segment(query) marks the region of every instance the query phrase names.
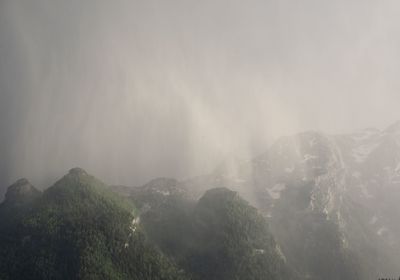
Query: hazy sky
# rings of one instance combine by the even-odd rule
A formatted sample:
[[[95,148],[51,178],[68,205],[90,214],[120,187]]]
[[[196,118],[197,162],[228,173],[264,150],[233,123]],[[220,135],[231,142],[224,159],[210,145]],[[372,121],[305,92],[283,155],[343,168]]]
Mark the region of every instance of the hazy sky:
[[[400,118],[400,3],[396,0],[312,0],[245,1],[241,0],[134,0],[127,1],[36,0],[0,0],[0,187],[0,191],[19,177],[26,177],[42,188],[74,166],[80,166],[111,183],[135,185],[157,176],[185,177],[210,171],[220,160],[232,154],[245,157],[266,149],[269,143],[281,135],[308,129],[318,129],[331,133],[344,132],[371,126],[383,127]]]

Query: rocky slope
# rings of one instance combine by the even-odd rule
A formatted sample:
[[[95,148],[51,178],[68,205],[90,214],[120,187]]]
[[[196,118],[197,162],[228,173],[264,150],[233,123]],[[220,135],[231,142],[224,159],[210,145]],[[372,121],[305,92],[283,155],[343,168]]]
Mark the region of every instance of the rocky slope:
[[[290,264],[306,278],[315,279],[376,279],[380,277],[400,274],[398,267],[400,260],[400,222],[400,122],[384,130],[368,129],[351,134],[334,136],[312,131],[281,138],[263,154],[251,160],[231,162],[217,169],[213,174],[191,180],[187,184],[200,190],[204,187],[229,187],[236,190],[258,207],[268,221],[275,236]]]

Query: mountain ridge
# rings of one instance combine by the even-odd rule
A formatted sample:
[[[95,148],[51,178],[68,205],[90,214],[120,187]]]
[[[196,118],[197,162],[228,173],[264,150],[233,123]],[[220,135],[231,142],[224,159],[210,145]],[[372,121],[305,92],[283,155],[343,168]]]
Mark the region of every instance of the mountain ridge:
[[[198,202],[190,200],[189,196],[182,195],[182,190],[175,186],[176,181],[165,179],[159,179],[132,193],[133,197],[121,196],[111,191],[110,187],[80,168],[73,168],[68,173],[39,195],[28,201],[24,200],[19,208],[14,208],[7,212],[8,200],[0,204],[0,218],[8,214],[10,219],[0,219],[0,279],[144,279],[175,280],[227,279],[241,278],[246,269],[252,272],[252,279],[281,279],[281,273],[286,273],[286,267],[276,249],[276,244],[266,227],[266,223],[256,210],[248,205],[235,193],[226,189],[222,191],[210,191]],[[205,228],[200,226],[209,219],[203,219],[204,209],[209,215],[226,222],[222,217],[230,217],[229,227]],[[18,190],[33,189],[26,180],[19,180],[9,188],[8,198]],[[209,236],[214,236],[225,244],[221,249],[209,248],[206,256],[204,250]],[[264,248],[262,254],[255,256],[249,255],[256,241]],[[208,207],[202,207],[203,200],[209,200]],[[234,253],[233,249],[243,251],[248,255]],[[245,239],[236,237],[250,234],[254,234]],[[251,224],[246,227],[242,227],[238,222]],[[202,220],[201,224],[192,222],[193,219]],[[235,267],[238,261],[246,267]],[[233,194],[234,200],[229,199],[228,193]],[[175,234],[166,235],[169,230]],[[232,272],[227,266],[235,268]],[[161,223],[164,217],[166,224]],[[221,260],[220,253],[225,256]],[[254,259],[258,262],[248,262]],[[256,263],[262,261],[264,265]],[[176,233],[187,233],[182,235]]]
[[[206,235],[213,234],[201,229],[201,223],[209,224],[211,220],[207,219],[198,224],[194,223],[196,210],[209,195],[216,201],[210,203],[213,215],[217,215],[219,207],[238,195],[250,202],[246,211],[254,206],[268,224],[268,230],[265,234],[273,237],[286,264],[297,275],[297,279],[330,280],[376,279],[386,274],[395,275],[399,273],[397,265],[400,261],[400,225],[397,221],[400,211],[400,121],[382,130],[370,128],[348,134],[328,135],[318,131],[309,131],[280,138],[265,152],[250,160],[232,161],[217,168],[209,174],[181,181],[170,178],[157,178],[140,187],[109,187],[79,168],[73,168],[60,181],[67,181],[71,188],[63,189],[63,184],[58,182],[42,194],[26,180],[22,179],[10,186],[6,201],[22,201],[14,205],[28,205],[20,208],[8,208],[23,216],[34,208],[37,197],[46,197],[54,201],[56,205],[69,207],[69,199],[81,202],[95,194],[102,196],[113,205],[120,205],[126,211],[141,215],[141,226],[143,232],[166,256],[186,269],[193,269],[195,277],[205,277],[205,272],[192,264],[183,262],[182,257],[190,253],[201,257],[201,250],[190,244],[201,241],[191,238],[196,235],[190,230],[197,229]],[[109,191],[121,193],[123,197],[114,198]],[[86,187],[85,182],[91,181],[96,187]],[[219,277],[228,277],[221,267]],[[243,248],[250,245],[237,239]],[[12,213],[5,210],[4,202],[0,207],[4,213]],[[260,220],[249,214],[246,219]],[[218,202],[218,193],[222,193],[222,201]],[[178,241],[175,236],[187,236]],[[278,260],[276,252],[271,255]],[[164,232],[164,236],[159,236],[158,232]],[[218,253],[210,249],[213,255]],[[29,198],[27,204],[24,198]]]

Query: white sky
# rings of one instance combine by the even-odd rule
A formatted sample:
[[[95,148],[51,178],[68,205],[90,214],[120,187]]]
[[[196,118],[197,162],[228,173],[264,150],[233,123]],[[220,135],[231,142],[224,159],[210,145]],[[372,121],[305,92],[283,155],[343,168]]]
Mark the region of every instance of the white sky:
[[[263,150],[278,136],[316,128],[333,134],[371,126],[382,128],[400,119],[400,2],[392,0],[367,1],[363,0],[303,0],[248,1],[236,0],[147,0],[121,1],[1,0],[0,5],[0,128],[1,144],[0,183],[5,186],[23,175],[37,184],[45,184],[60,176],[73,166],[80,166],[111,183],[138,184],[157,176],[188,176],[209,171],[225,157],[233,154],[246,157]]]

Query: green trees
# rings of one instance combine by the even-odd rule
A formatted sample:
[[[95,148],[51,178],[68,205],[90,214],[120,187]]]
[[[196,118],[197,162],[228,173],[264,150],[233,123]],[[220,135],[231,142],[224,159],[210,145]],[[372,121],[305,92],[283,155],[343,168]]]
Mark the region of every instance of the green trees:
[[[240,198],[237,193],[224,188],[208,190],[195,207],[193,224],[195,231],[194,235],[198,246],[194,248],[190,254],[188,265],[198,274],[200,279],[289,279],[290,275],[286,268],[284,260],[279,254],[278,247],[268,229],[266,222],[256,209]]]
[[[34,200],[31,210],[7,227],[8,232],[1,230],[0,246],[1,250],[0,261],[0,279],[139,279],[186,279],[174,264],[159,251],[147,241],[140,228],[135,228],[134,233],[132,226],[135,210],[134,205],[114,194],[102,183],[82,170],[75,169]]]
[[[5,202],[0,205],[0,280],[37,279],[57,279],[158,280],[186,280],[190,279],[231,280],[291,279],[291,275],[263,217],[236,193],[224,188],[210,190],[197,202],[186,196],[184,192],[171,186],[168,192],[154,187],[136,191],[133,197],[123,198],[114,193],[104,184],[81,169],[73,169],[41,195],[27,180],[12,186]]]
[[[185,203],[179,198],[170,195],[163,203],[153,206],[150,211],[143,216],[143,225],[146,231],[152,239],[160,248],[171,256],[195,279],[216,279],[220,280],[229,279],[290,279],[292,276],[288,270],[284,261],[263,217],[236,193],[224,188],[208,190],[197,204],[191,203]]]

